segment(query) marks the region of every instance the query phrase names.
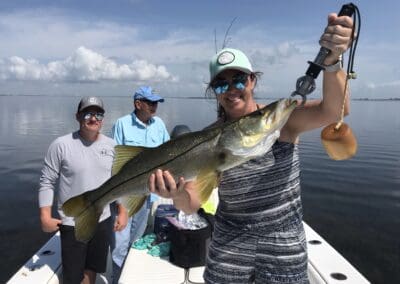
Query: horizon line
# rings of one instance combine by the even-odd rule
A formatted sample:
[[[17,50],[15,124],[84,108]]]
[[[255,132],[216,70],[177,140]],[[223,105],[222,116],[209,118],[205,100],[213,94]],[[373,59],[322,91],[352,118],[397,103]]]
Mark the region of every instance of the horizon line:
[[[0,94],[0,96],[4,97],[9,96],[32,97],[72,97],[70,98],[77,97],[82,97],[84,96],[76,95],[58,95],[36,94],[32,94],[28,95],[24,94]],[[400,100],[400,97],[377,98],[376,97],[372,98],[365,97],[363,98],[352,98],[349,100],[356,101],[376,101],[397,100],[395,101]],[[210,98],[203,96],[189,96],[185,97],[175,96],[163,96],[164,98],[181,99],[213,99],[215,98]],[[273,100],[280,99],[283,97],[261,97],[255,96],[255,99],[269,99]],[[100,95],[97,97],[115,97],[125,98],[128,96],[120,95]],[[308,100],[315,100],[319,98],[317,98],[308,98]]]

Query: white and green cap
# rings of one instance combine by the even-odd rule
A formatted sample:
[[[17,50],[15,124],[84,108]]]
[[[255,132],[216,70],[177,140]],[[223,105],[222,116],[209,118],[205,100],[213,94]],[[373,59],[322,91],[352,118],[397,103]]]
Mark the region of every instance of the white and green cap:
[[[241,51],[236,49],[228,48],[224,48],[216,54],[212,58],[209,65],[210,71],[210,83],[218,74],[227,69],[234,69],[239,70],[248,74],[253,72],[252,66],[247,56]]]

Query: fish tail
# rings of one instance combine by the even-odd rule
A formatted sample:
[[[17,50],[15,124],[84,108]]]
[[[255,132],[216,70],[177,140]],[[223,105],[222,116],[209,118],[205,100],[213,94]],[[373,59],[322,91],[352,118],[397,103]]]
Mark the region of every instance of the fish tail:
[[[63,212],[68,216],[73,217],[79,216],[85,209],[91,205],[91,203],[87,198],[85,194],[81,194],[81,195],[76,196],[69,199],[65,202],[63,203],[62,208]]]
[[[75,225],[75,236],[78,241],[86,242],[90,240],[93,236],[96,229],[97,223],[102,211],[97,208],[94,203],[90,202],[88,198],[88,191],[86,193],[76,196],[68,200],[63,204],[62,209],[64,213],[68,216],[74,217]]]
[[[89,241],[93,236],[95,232],[101,212],[100,214],[98,210],[97,211],[95,206],[91,206],[87,208],[81,213],[81,214],[76,217],[75,218],[75,237],[78,241],[85,242]]]

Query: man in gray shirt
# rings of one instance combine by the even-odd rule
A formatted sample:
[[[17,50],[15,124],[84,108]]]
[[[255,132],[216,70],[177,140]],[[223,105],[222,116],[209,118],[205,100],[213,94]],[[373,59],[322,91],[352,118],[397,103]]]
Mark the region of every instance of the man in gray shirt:
[[[79,123],[79,130],[56,139],[49,147],[44,163],[40,180],[39,197],[40,217],[42,230],[46,232],[54,232],[60,229],[63,272],[63,283],[95,283],[96,273],[105,272],[108,252],[110,231],[112,228],[109,205],[105,207],[99,220],[99,224],[94,237],[87,243],[83,243],[76,240],[74,234],[74,218],[66,216],[62,210],[62,204],[70,198],[96,188],[110,178],[114,154],[115,141],[100,133],[105,112],[102,100],[96,97],[86,97],[81,99],[76,115],[76,119]],[[117,206],[119,212],[114,225],[114,231],[121,231],[127,224],[127,213],[121,204]],[[61,219],[52,217],[52,210],[54,196],[56,196],[58,213]]]

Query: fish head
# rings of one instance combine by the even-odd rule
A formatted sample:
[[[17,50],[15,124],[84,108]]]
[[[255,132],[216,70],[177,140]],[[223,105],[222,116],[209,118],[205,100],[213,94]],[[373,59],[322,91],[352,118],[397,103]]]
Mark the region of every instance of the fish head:
[[[281,99],[251,113],[237,120],[230,125],[221,141],[224,146],[224,148],[230,151],[235,155],[258,156],[266,152],[279,137],[281,128],[285,125],[290,115],[297,105],[297,101],[290,99]]]

